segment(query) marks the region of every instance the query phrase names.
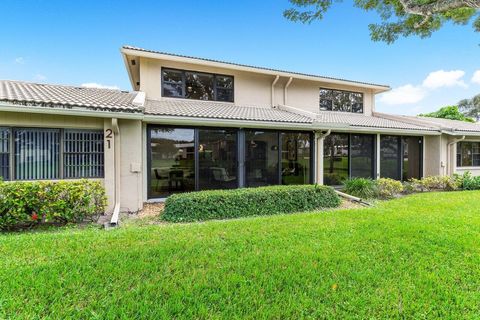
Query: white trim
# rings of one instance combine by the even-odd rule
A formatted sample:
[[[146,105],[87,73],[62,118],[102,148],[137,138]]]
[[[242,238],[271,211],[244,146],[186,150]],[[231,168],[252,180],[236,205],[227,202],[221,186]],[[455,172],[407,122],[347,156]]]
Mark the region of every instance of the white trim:
[[[132,104],[141,108],[143,108],[145,104],[146,99],[146,95],[145,92],[141,91],[138,91],[136,96],[135,97],[132,102]]]
[[[308,117],[309,118],[316,119],[317,114],[312,112],[294,107],[283,104],[279,104],[281,105],[278,105],[278,109],[284,111],[297,114]]]

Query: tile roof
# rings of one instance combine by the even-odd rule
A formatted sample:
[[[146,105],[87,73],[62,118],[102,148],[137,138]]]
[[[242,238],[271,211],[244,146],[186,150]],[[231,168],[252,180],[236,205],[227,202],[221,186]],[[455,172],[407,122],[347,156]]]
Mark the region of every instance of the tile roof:
[[[366,115],[343,112],[321,111],[317,116],[316,123],[322,123],[342,125],[353,127],[379,128],[384,129],[396,129],[430,131],[436,131],[436,130],[428,127],[410,123],[407,121],[393,120],[375,116],[364,116]]]
[[[70,86],[30,83],[18,81],[0,80],[0,101],[4,101],[19,105],[39,105],[49,107],[57,107],[66,108],[79,107],[96,110],[120,111],[129,112],[142,112],[140,108],[132,103],[137,93],[117,90],[78,87]]]
[[[425,117],[417,116],[395,115],[377,113],[381,117],[386,117],[400,121],[409,122],[418,125],[434,129],[435,130],[439,130],[465,132],[467,133],[470,132],[480,133],[480,123],[472,123],[456,120],[445,119],[439,118]]]
[[[125,45],[121,48],[143,52],[158,54],[166,55],[183,58],[200,60],[202,61],[227,64],[229,65],[243,67],[252,68],[260,70],[287,73],[294,75],[298,75],[303,76],[319,78],[319,80],[326,79],[349,82],[358,84],[374,86],[383,87],[386,89],[390,89],[391,88],[387,85],[378,84],[366,82],[356,81],[339,78],[318,75],[305,73],[295,72],[277,69],[256,66],[244,64],[235,63],[219,60],[205,58],[201,58],[192,56],[176,54],[159,51],[151,50],[146,49],[127,45]]]
[[[268,107],[248,106],[239,106],[228,103],[213,102],[192,100],[193,101],[183,100],[165,100],[161,101],[153,100],[147,100],[145,104],[145,114],[158,115],[188,117],[222,119],[238,120],[259,121],[274,122],[297,123],[311,124],[313,119],[302,115],[286,111]]]

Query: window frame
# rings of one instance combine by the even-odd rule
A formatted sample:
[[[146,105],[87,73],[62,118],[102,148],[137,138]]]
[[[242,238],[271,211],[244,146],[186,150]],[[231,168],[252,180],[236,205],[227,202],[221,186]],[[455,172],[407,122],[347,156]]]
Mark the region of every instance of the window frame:
[[[360,92],[347,90],[337,89],[332,88],[320,87],[319,89],[319,111],[334,112],[352,113],[355,114],[364,114],[365,112],[365,96],[364,92]],[[361,111],[357,112],[358,111],[353,111],[353,103],[350,107],[350,111],[337,110],[333,110],[334,106],[334,100],[333,95],[331,99],[323,99],[326,100],[331,101],[332,109],[330,110],[325,110],[321,108],[321,104],[322,100],[321,94],[320,92],[323,90],[327,90],[333,93],[334,92],[342,93],[355,94],[360,94],[361,96]]]
[[[103,129],[66,128],[50,127],[36,127],[20,126],[16,127],[12,126],[2,126],[0,129],[7,129],[9,136],[9,146],[8,144],[9,152],[8,178],[2,177],[5,181],[40,181],[44,180],[49,181],[67,180],[90,179],[103,179],[105,176],[105,139]],[[57,178],[45,179],[16,179],[16,165],[15,154],[16,150],[15,145],[15,132],[18,130],[58,130],[58,173]],[[65,178],[65,154],[64,149],[65,145],[65,131],[70,131],[93,132],[101,133],[103,148],[103,159],[102,166],[103,164],[102,176],[80,177],[71,177]]]
[[[182,99],[202,101],[209,101],[229,103],[235,103],[235,76],[231,75],[216,73],[184,69],[173,68],[167,67],[161,67],[161,96],[167,98],[178,99]],[[186,73],[192,73],[206,75],[213,77],[213,94],[214,96],[212,100],[205,100],[190,98],[186,98]],[[178,97],[174,96],[166,96],[164,93],[164,83],[171,83],[165,80],[164,75],[164,71],[172,71],[181,73],[182,83],[182,96]],[[232,87],[231,89],[232,93],[232,97],[231,101],[218,100],[217,89],[224,89],[217,84],[217,77],[228,77],[232,79]]]
[[[477,145],[476,149],[480,151],[480,141],[473,141],[465,140],[457,143],[456,148],[456,158],[455,163],[457,168],[476,168],[480,167],[480,161],[476,165],[474,160],[476,154],[479,158],[480,156],[480,152],[476,153],[474,152],[475,148],[475,145]],[[462,146],[466,144],[471,144],[471,155],[470,157],[471,161],[471,165],[463,165],[463,161]]]

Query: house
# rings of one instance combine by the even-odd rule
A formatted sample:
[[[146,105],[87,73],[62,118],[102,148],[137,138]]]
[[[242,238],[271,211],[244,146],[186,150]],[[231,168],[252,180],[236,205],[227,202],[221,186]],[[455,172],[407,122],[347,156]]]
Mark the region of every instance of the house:
[[[114,223],[119,211],[137,211],[147,202],[165,198],[174,193],[210,189],[223,189],[281,184],[304,184],[315,183],[337,185],[349,177],[386,177],[401,180],[431,175],[448,175],[468,171],[480,176],[480,125],[449,120],[393,115],[375,112],[375,95],[390,90],[388,86],[184,56],[124,46],[121,51],[132,87],[132,92],[0,80],[0,175],[4,180],[101,179],[107,190],[110,212],[114,212]]]

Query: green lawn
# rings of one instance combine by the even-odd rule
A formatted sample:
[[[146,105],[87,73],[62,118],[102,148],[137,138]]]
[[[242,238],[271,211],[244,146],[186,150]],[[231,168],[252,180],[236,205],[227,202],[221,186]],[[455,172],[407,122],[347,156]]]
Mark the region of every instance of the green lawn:
[[[333,211],[325,213],[309,213],[181,225],[130,226],[110,231],[92,229],[0,235],[0,318],[86,318],[93,319],[134,318],[248,318],[252,319],[319,318],[478,318],[480,314],[480,192],[419,194],[381,204],[372,209]]]

